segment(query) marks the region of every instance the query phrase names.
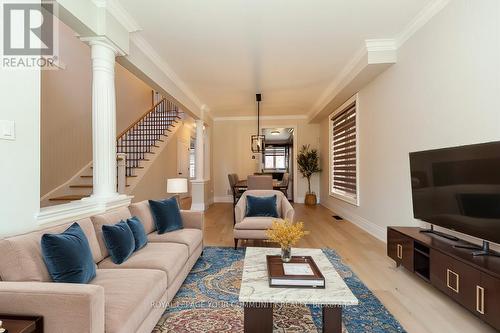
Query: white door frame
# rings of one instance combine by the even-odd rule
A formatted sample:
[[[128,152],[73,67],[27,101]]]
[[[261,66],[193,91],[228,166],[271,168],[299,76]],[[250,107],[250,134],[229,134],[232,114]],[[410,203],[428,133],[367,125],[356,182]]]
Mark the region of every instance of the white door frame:
[[[293,130],[293,198],[294,202],[299,202],[297,201],[298,197],[297,194],[298,180],[297,175],[298,177],[297,162],[297,156],[298,126],[296,125],[290,125],[275,124],[271,125],[262,125],[261,128],[261,132],[263,129],[278,128],[292,128]],[[261,160],[260,163],[262,163]]]

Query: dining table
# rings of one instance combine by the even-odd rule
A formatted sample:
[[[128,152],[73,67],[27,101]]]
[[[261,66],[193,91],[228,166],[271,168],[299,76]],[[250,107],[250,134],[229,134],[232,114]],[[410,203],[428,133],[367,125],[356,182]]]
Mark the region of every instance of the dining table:
[[[245,190],[248,188],[248,184],[246,179],[242,180],[240,180],[233,186],[236,188],[241,190]],[[279,190],[283,188],[284,187],[281,182],[281,181],[274,179],[273,180],[273,189],[275,190]]]

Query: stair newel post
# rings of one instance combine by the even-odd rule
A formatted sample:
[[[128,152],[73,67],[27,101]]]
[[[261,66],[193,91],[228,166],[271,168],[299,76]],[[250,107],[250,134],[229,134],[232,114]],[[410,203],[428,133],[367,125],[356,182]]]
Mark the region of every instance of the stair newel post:
[[[125,193],[126,183],[126,154],[122,153],[117,153],[117,172],[118,176],[117,178],[118,184],[118,188],[117,186],[118,193],[123,194]]]

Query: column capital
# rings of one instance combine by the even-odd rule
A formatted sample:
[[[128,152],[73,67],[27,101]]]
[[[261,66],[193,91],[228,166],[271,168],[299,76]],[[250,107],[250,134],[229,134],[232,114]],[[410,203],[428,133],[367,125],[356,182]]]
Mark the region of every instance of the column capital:
[[[80,37],[80,40],[90,45],[91,46],[95,45],[99,45],[107,48],[112,51],[115,55],[116,56],[123,56],[127,53],[123,50],[107,37],[105,36],[93,36],[91,37]]]

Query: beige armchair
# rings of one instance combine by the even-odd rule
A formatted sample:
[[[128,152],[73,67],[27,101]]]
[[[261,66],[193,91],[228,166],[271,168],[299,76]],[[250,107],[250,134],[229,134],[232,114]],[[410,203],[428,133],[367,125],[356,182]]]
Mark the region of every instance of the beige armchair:
[[[293,222],[294,216],[294,209],[286,197],[281,191],[271,190],[249,190],[244,192],[242,196],[235,207],[235,215],[236,223],[233,230],[236,250],[239,239],[256,239],[263,240],[267,239],[265,231],[271,227],[274,220],[281,219],[287,219]],[[266,217],[245,217],[247,201],[246,199],[247,195],[258,196],[268,196],[277,195],[277,210],[280,218]]]

